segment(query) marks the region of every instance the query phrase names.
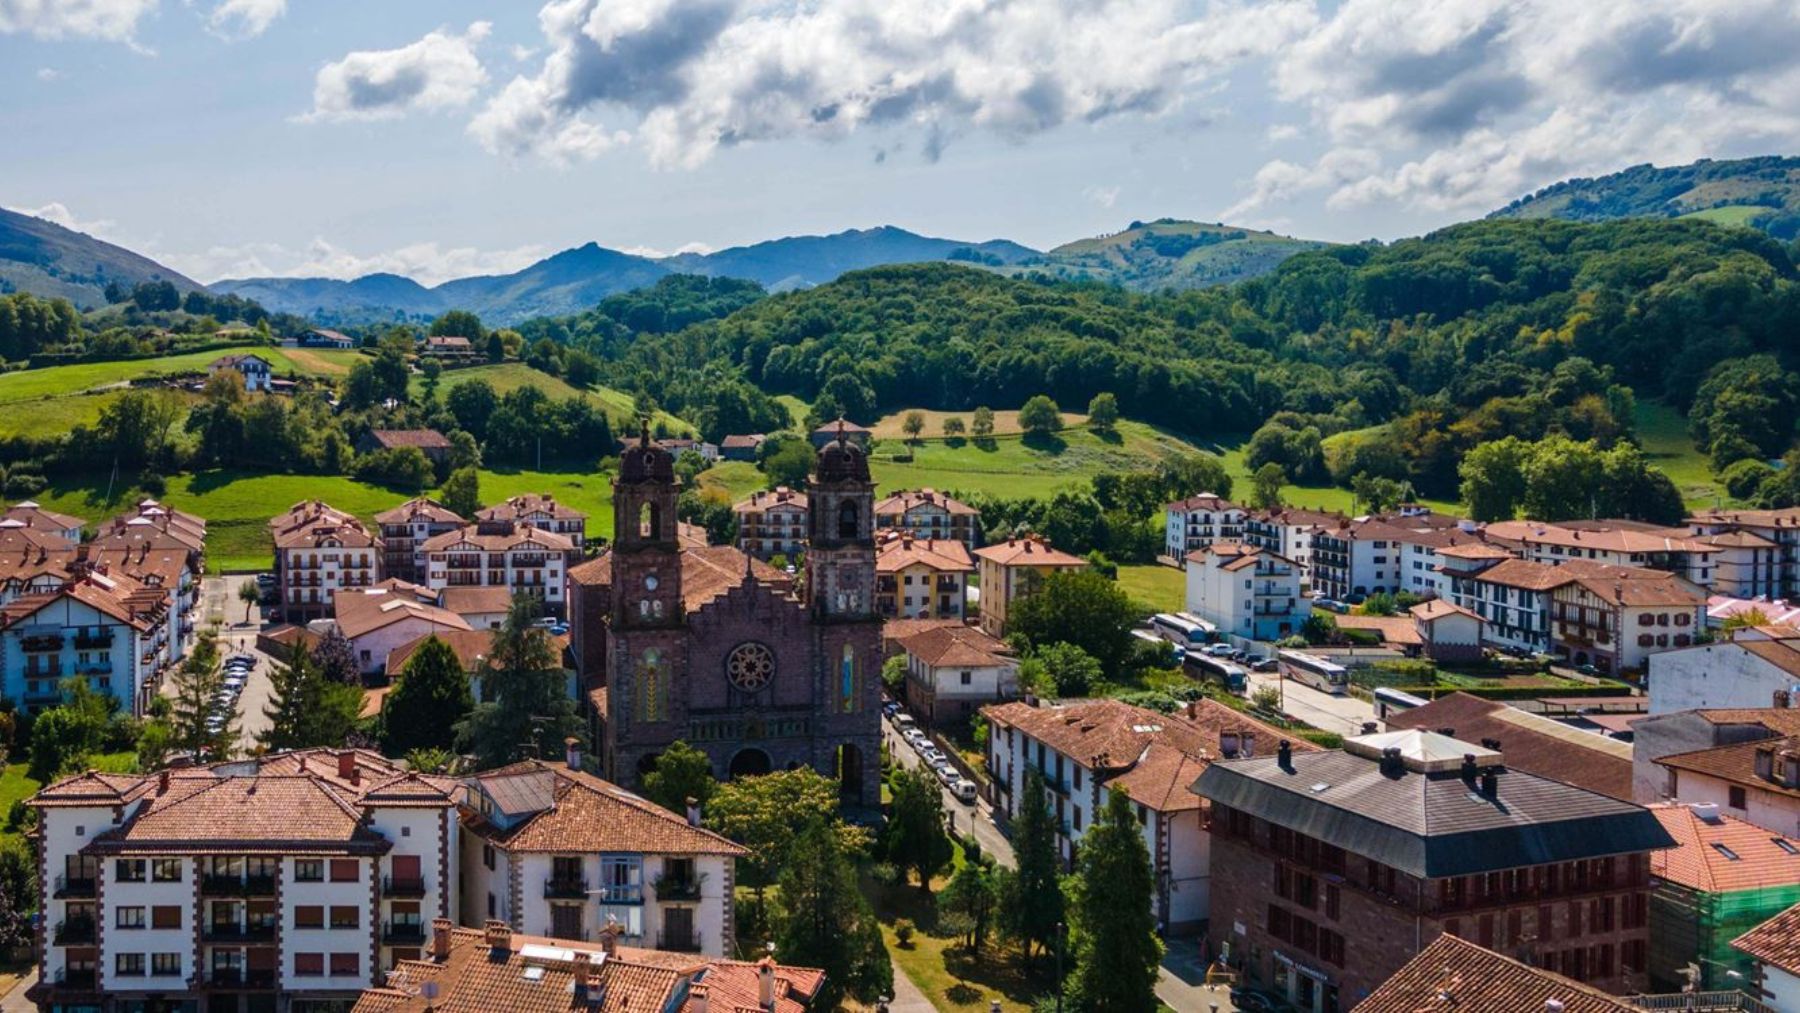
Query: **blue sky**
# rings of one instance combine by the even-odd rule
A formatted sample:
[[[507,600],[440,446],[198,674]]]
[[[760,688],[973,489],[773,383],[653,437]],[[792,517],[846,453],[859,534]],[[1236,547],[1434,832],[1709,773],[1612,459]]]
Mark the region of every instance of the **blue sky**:
[[[138,248],[203,281],[248,274],[406,272],[427,281],[516,267],[589,239],[619,249],[669,251],[884,224],[970,240],[1003,237],[1043,247],[1157,216],[1226,220],[1328,239],[1394,238],[1479,214],[1543,183],[1643,163],[1796,151],[1800,114],[1800,7],[1789,0],[1436,0],[824,0],[362,0],[0,0],[0,134],[12,141],[0,163],[0,202]]]

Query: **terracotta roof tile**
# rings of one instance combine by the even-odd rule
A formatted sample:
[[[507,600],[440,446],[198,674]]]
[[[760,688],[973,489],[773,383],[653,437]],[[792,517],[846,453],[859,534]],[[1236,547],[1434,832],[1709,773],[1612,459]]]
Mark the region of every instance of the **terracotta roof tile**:
[[[1434,941],[1355,1007],[1359,1013],[1530,1013],[1546,1010],[1549,999],[1559,1002],[1564,1013],[1634,1013],[1638,1008],[1589,986],[1495,953],[1453,936],[1443,935]]]
[[[548,774],[553,804],[504,829],[473,811],[464,812],[465,824],[476,833],[514,852],[555,853],[630,851],[649,853],[743,855],[744,848],[710,831],[688,825],[686,819],[592,775],[539,761],[528,761],[475,776],[474,785],[484,788],[523,774]]]
[[[436,524],[452,524],[459,525],[465,522],[460,516],[429,497],[416,497],[373,516],[377,523],[394,525],[424,522]]]
[[[470,626],[462,617],[441,607],[421,601],[409,594],[395,591],[372,589],[340,589],[334,596],[336,624],[346,638],[354,640],[370,632],[407,619],[420,619],[447,630],[469,631]]]
[[[772,509],[785,508],[803,513],[807,511],[809,501],[806,493],[783,486],[772,490],[759,490],[752,492],[750,496],[733,505],[733,513],[741,515],[755,515],[764,513]]]
[[[392,845],[363,825],[360,811],[314,776],[260,775],[170,779],[168,790],[151,793],[142,811],[126,825],[97,836],[89,846],[97,851],[160,851],[251,850],[270,852],[315,851],[338,853],[383,853]]]
[[[1053,548],[1039,536],[1012,539],[976,550],[975,554],[978,558],[1003,566],[1066,567],[1087,567],[1086,559]]]
[[[432,553],[454,551],[465,546],[488,552],[523,551],[535,550],[554,553],[569,553],[575,548],[571,536],[556,532],[543,530],[521,523],[508,526],[503,522],[490,521],[441,533],[427,539],[420,547],[424,551]]]
[[[975,565],[966,545],[959,539],[947,539],[916,538],[898,531],[884,533],[878,543],[876,567],[878,573],[897,573],[915,566],[924,566],[938,572],[949,573],[974,573]]]
[[[1781,754],[1785,751],[1800,751],[1800,735],[1783,738],[1742,742],[1658,758],[1655,762],[1671,768],[1714,777],[1740,785],[1800,798],[1800,787],[1793,787],[1756,776],[1756,758],[1759,750],[1773,750],[1777,764],[1781,764]]]
[[[1651,853],[1651,871],[1657,877],[1704,893],[1723,893],[1800,884],[1800,843],[1715,810],[1711,819],[1703,818],[1693,807],[1681,804],[1656,804],[1648,807],[1676,842],[1676,847]]]
[[[512,497],[505,501],[478,512],[478,520],[522,520],[538,515],[543,515],[558,519],[585,520],[588,515],[557,500],[552,496],[533,494],[526,494]]]
[[[276,547],[282,549],[317,547],[334,544],[350,548],[369,548],[376,544],[376,538],[359,519],[319,501],[310,501],[297,504],[286,512],[271,519],[269,524]]]
[[[937,507],[954,516],[979,516],[979,511],[969,505],[930,488],[896,492],[878,501],[874,507],[874,514],[878,518],[904,514],[919,507]]]
[[[928,627],[898,642],[902,649],[932,667],[990,667],[1017,663],[1010,646],[974,627],[958,624]]]
[[[1497,740],[1508,767],[1627,801],[1632,799],[1632,754],[1631,745],[1501,703],[1458,692],[1440,697],[1421,707],[1393,714],[1385,721],[1389,730],[1408,729],[1435,730],[1450,729],[1453,737],[1463,741]]]
[[[1796,905],[1731,941],[1734,947],[1762,962],[1794,975],[1800,975],[1800,905]]]
[[[434,429],[390,430],[378,430],[370,430],[370,439],[382,448],[393,449],[412,447],[423,449],[449,449],[452,445],[446,436]]]

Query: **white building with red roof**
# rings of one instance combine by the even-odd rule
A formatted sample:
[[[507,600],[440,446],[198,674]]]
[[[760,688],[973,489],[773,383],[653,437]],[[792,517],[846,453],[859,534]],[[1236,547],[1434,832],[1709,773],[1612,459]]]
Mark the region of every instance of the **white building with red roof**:
[[[1209,491],[1165,505],[1165,554],[1179,563],[1185,560],[1190,552],[1202,549],[1213,542],[1221,540],[1236,541],[1242,539],[1247,510]]]
[[[1018,694],[1018,660],[1010,646],[970,625],[920,622],[918,631],[893,639],[906,658],[905,702],[911,712],[929,725],[965,722],[983,705],[1013,700]]]
[[[960,619],[964,617],[967,581],[976,573],[976,566],[967,546],[961,540],[942,538],[922,538],[905,531],[889,530],[878,537],[876,563],[876,603],[878,613],[885,618]]]
[[[1222,634],[1250,640],[1274,641],[1296,634],[1311,612],[1310,600],[1301,594],[1305,570],[1296,562],[1273,551],[1236,541],[1217,541],[1186,555],[1186,611],[1213,624]]]

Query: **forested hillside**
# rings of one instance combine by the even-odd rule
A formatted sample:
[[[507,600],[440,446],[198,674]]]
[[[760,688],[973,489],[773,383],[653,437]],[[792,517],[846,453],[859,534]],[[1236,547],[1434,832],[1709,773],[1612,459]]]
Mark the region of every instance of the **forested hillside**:
[[[1735,160],[1702,160],[1683,166],[1660,167],[1646,164],[1596,178],[1580,178],[1563,181],[1520,199],[1494,213],[1492,217],[1549,218],[1594,222],[1630,217],[1672,217],[1695,215],[1728,224],[1749,225],[1790,241],[1800,234],[1800,158],[1768,156]]]

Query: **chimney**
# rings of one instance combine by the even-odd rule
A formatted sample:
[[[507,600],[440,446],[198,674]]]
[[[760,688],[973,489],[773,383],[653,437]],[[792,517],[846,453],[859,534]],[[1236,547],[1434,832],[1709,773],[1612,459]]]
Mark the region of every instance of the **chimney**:
[[[1492,738],[1483,738],[1480,743],[1483,748],[1495,751],[1501,751],[1501,744],[1500,740]]]
[[[1789,709],[1792,705],[1792,694],[1787,690],[1775,690],[1773,694],[1773,707],[1777,709]]]
[[[345,750],[337,754],[337,776],[344,780],[350,780],[354,777],[356,770],[356,760],[354,752],[349,750]]]
[[[578,771],[582,769],[582,758],[580,742],[579,738],[572,736],[565,739],[565,756],[567,768]]]
[[[1401,750],[1397,747],[1388,747],[1383,749],[1380,764],[1380,770],[1384,776],[1397,777],[1404,775],[1404,764],[1401,754]]]
[[[685,811],[688,824],[693,827],[699,827],[701,823],[701,811],[699,801],[696,797],[688,796],[685,800]]]
[[[447,961],[450,953],[452,933],[454,922],[447,918],[437,918],[432,921],[432,929],[431,958],[435,961],[441,963]]]
[[[573,959],[573,988],[577,1000],[585,1000],[589,984],[592,966],[590,953],[577,951]]]
[[[1481,773],[1481,794],[1490,800],[1497,798],[1498,784],[1498,768],[1488,767]]]
[[[1445,737],[1451,738],[1455,738],[1455,729],[1452,727],[1441,727],[1436,729],[1436,733]]]
[[[1254,732],[1247,731],[1241,733],[1239,749],[1241,757],[1248,758],[1254,757],[1256,737]]]
[[[1283,739],[1278,742],[1278,750],[1277,755],[1279,768],[1284,771],[1292,772],[1292,748],[1289,740]]]
[[[1360,734],[1365,735],[1372,735],[1378,733],[1380,727],[1377,722],[1371,721],[1361,722],[1360,730]]]
[[[507,922],[495,919],[489,919],[485,922],[484,931],[484,938],[486,943],[491,950],[500,950],[511,951],[511,927]]]
[[[689,991],[689,997],[686,1008],[691,1013],[709,1013],[709,986],[704,984],[693,984]]]
[[[766,956],[758,962],[758,997],[759,1007],[766,1011],[773,1011],[775,1007],[775,963],[772,957]]]
[[[609,915],[607,922],[600,930],[599,937],[603,953],[609,958],[616,956],[617,943],[622,930],[615,917]]]
[[[1478,768],[1474,754],[1464,754],[1461,767],[1461,777],[1465,784],[1473,788],[1478,775]]]
[[[1220,738],[1220,754],[1227,759],[1235,759],[1239,754],[1239,734],[1234,731],[1222,731]]]
[[[170,781],[170,772],[166,769],[159,772],[158,779],[158,794],[166,794],[169,789]]]

